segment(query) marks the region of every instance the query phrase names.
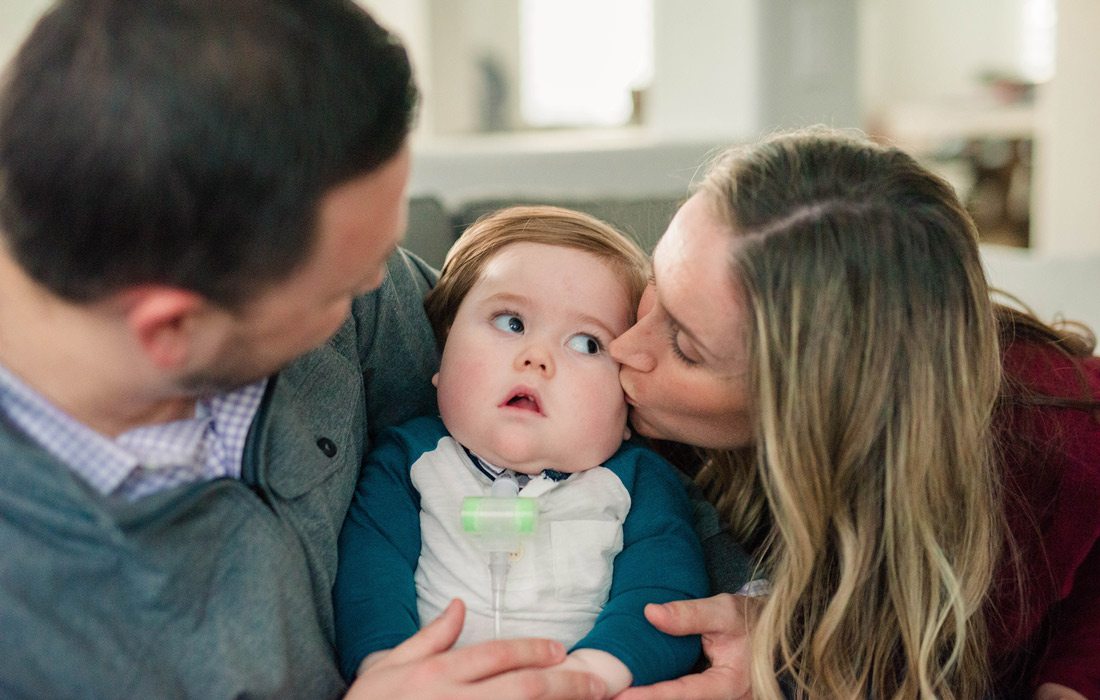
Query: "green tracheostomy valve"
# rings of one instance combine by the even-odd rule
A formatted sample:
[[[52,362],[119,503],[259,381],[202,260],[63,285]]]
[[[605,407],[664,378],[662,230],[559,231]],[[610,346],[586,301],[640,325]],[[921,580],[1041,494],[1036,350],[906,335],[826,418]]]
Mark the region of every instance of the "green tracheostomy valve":
[[[537,523],[538,507],[536,499],[529,498],[465,497],[461,509],[461,519],[463,531],[477,535],[524,535],[533,533]]]

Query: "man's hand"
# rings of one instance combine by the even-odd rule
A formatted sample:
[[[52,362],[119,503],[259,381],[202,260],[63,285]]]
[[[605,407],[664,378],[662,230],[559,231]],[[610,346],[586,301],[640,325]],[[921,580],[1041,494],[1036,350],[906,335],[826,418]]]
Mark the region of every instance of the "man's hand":
[[[615,700],[671,700],[679,698],[691,698],[695,700],[748,700],[752,698],[749,665],[749,640],[747,611],[760,604],[758,600],[737,595],[720,594],[710,598],[649,605],[645,608],[645,614],[650,623],[663,632],[677,636],[701,633],[703,650],[710,665],[705,671],[649,686],[630,688],[617,696]]]
[[[461,630],[465,611],[461,601],[454,600],[438,618],[405,642],[364,668],[349,690],[346,699],[411,698],[426,700],[434,698],[481,698],[560,700],[602,700],[607,694],[604,684],[593,675],[576,671],[545,668],[560,664],[565,658],[565,651],[561,643],[537,639],[520,639],[491,641],[455,650],[451,649]]]

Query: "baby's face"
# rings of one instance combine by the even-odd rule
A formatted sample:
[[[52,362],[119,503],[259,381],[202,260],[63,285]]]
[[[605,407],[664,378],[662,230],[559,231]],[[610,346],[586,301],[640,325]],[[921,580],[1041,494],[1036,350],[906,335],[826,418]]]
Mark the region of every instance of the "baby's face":
[[[618,376],[619,365],[607,353],[607,344],[630,326],[632,310],[627,289],[615,272],[596,255],[576,249],[533,243],[514,243],[505,247],[486,263],[480,278],[463,301],[450,328],[436,380],[441,417],[456,440],[493,465],[535,475],[545,468],[571,473],[597,466],[611,456],[624,438],[627,410]]]

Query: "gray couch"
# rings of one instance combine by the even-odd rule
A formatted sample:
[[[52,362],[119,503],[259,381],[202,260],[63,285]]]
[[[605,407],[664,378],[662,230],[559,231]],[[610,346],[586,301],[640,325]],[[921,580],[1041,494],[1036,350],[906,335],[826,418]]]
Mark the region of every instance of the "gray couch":
[[[528,198],[488,198],[468,201],[452,209],[447,208],[439,198],[428,196],[416,196],[409,200],[409,222],[404,246],[436,267],[440,267],[450,246],[462,231],[481,216],[504,207],[523,204],[551,204],[582,211],[608,222],[636,240],[647,252],[651,251],[657,240],[664,231],[683,199],[670,197],[568,199]]]

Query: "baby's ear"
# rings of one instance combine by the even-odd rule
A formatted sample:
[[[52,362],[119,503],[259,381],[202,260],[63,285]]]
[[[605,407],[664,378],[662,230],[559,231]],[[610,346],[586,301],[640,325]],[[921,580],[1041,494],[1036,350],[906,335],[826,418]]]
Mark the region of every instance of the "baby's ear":
[[[439,372],[437,372],[432,376],[431,380],[431,384],[432,383],[434,387],[438,388],[439,374]]]

